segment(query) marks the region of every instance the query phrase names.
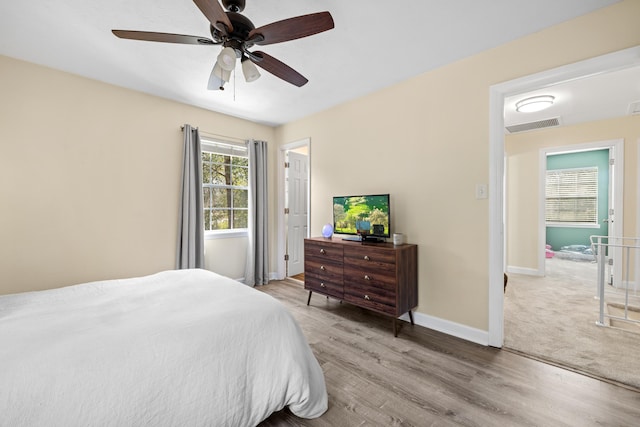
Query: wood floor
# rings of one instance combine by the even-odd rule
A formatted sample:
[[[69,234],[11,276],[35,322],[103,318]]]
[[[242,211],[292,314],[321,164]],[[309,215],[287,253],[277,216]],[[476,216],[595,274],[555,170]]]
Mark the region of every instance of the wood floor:
[[[306,306],[307,294],[299,283],[283,281],[257,288],[277,298],[287,306],[300,324],[324,372],[329,398],[329,409],[322,417],[312,420],[299,419],[286,410],[274,414],[259,425],[264,426],[450,426],[637,426],[640,419],[640,393],[499,349],[478,345],[421,327],[405,323],[397,338],[393,337],[391,320],[359,308],[314,294],[310,306]]]
[[[299,281],[304,281],[304,272],[296,275],[291,276],[292,279],[301,280]]]

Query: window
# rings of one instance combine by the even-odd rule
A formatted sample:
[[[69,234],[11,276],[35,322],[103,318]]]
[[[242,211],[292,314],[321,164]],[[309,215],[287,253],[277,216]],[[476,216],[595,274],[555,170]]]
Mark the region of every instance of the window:
[[[550,170],[546,171],[546,222],[558,225],[598,225],[598,167],[589,167],[587,168]]]
[[[210,140],[202,138],[203,195],[204,219],[205,234],[213,232],[228,232],[234,230],[246,231],[248,220],[248,156],[246,147],[236,144]]]

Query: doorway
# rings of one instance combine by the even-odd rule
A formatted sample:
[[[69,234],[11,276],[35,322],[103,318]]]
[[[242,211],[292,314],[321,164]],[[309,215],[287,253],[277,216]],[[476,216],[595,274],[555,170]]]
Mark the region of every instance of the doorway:
[[[489,214],[490,218],[489,231],[489,262],[488,345],[501,348],[504,342],[504,311],[503,274],[506,264],[505,260],[504,197],[505,191],[504,106],[506,97],[531,91],[574,79],[578,79],[610,71],[623,69],[637,65],[637,59],[640,54],[640,47],[634,47],[536,74],[499,84],[490,87],[490,117]]]
[[[285,201],[286,247],[286,277],[293,277],[298,276],[304,272],[304,238],[308,237],[308,228],[307,224],[308,212],[308,157],[306,147],[285,151]]]
[[[607,172],[599,178],[607,180],[605,188],[599,188],[598,201],[598,222],[589,229],[581,229],[565,230],[565,232],[574,236],[581,234],[588,236],[586,240],[574,243],[581,245],[590,245],[588,235],[597,235],[610,237],[619,237],[623,235],[622,226],[623,222],[624,154],[624,143],[623,139],[619,139],[556,147],[548,147],[540,150],[540,177],[539,189],[540,211],[538,228],[539,232],[539,258],[538,262],[539,268],[538,275],[546,276],[546,245],[553,242],[554,238],[548,233],[561,234],[558,230],[548,228],[545,219],[545,176],[550,167],[550,161],[555,161],[557,166],[563,161],[570,161],[569,165],[584,164],[597,165],[599,170]],[[613,278],[620,278],[622,265],[614,260],[620,256],[620,248],[613,248],[608,255],[608,264],[612,267],[607,271],[614,286]],[[564,244],[555,244],[552,249],[560,250]],[[598,153],[602,153],[605,158],[598,161]],[[600,196],[606,192],[606,197]],[[556,165],[552,169],[559,169]],[[571,246],[569,241],[564,242]]]
[[[305,139],[292,143],[283,145],[280,149],[278,157],[279,170],[278,235],[278,276],[281,280],[287,277],[293,277],[300,280],[303,276],[304,268],[304,238],[308,237],[310,218],[310,139]]]

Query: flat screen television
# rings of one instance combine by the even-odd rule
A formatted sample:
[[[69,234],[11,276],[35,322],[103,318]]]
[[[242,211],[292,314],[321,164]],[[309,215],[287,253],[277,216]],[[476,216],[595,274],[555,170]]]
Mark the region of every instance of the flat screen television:
[[[334,233],[338,234],[356,236],[351,238],[348,237],[344,240],[383,241],[391,236],[390,198],[389,194],[382,194],[378,195],[340,196],[333,197],[333,219]]]

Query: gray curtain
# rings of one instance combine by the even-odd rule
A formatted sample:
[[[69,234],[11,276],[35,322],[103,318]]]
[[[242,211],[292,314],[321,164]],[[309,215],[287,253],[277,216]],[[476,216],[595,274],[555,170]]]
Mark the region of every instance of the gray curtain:
[[[201,143],[198,129],[185,124],[183,128],[184,142],[182,179],[180,197],[176,269],[204,268],[204,231],[202,185]]]
[[[268,231],[267,157],[267,143],[264,141],[248,140],[249,172],[248,211],[248,244],[247,259],[245,271],[245,283],[251,286],[267,284],[269,280],[268,243],[267,235]]]

